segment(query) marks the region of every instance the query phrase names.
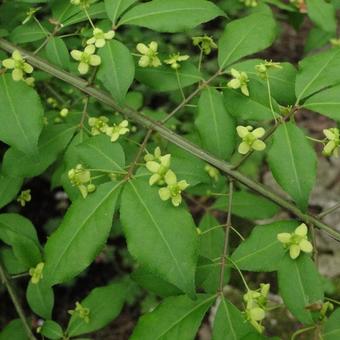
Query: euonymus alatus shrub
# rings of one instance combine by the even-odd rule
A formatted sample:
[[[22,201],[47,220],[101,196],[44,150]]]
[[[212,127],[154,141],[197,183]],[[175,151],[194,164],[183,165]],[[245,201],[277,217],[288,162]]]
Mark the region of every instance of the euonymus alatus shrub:
[[[106,326],[118,316],[137,291],[154,299],[153,308],[146,308],[132,332],[131,339],[194,339],[204,318],[211,326],[213,339],[267,339],[267,313],[278,308],[289,310],[297,326],[273,337],[334,340],[340,338],[340,316],[336,301],[329,296],[318,270],[316,233],[340,242],[340,234],[334,226],[323,223],[323,217],[335,211],[338,205],[315,216],[309,208],[309,196],[316,182],[318,159],[338,157],[340,142],[338,123],[340,119],[340,43],[336,33],[336,9],[340,7],[340,1],[312,0],[154,0],[148,1],[126,0],[4,0],[0,6],[0,139],[3,143],[0,180],[0,204],[5,210],[0,214],[1,280],[18,313],[18,318],[3,327],[0,339],[67,339],[83,337]],[[124,235],[130,257],[124,254],[131,270],[111,276],[107,285],[95,288],[78,301],[70,301],[71,309],[65,306],[63,316],[56,313],[58,285],[75,285],[114,235]],[[65,191],[71,203],[57,225],[38,239],[36,227],[20,213],[20,206],[28,208],[35,198],[29,186],[31,179],[42,175],[55,188]],[[293,66],[284,55],[279,60],[261,59],[262,52],[276,42],[285,23],[298,29],[305,20],[311,21],[303,59]],[[305,109],[329,118],[327,127],[318,138],[299,126],[298,115]],[[265,168],[269,169],[284,194],[278,194],[262,184],[259,174]],[[226,287],[237,282],[243,301],[234,304]],[[253,282],[250,277],[270,277],[248,273],[276,272],[271,281]],[[253,227],[244,236],[239,229],[240,220]],[[39,318],[38,325],[31,322],[33,315]],[[20,290],[24,285],[26,289],[26,300]],[[281,300],[272,300],[272,293],[277,294]],[[21,285],[15,285],[19,276]]]

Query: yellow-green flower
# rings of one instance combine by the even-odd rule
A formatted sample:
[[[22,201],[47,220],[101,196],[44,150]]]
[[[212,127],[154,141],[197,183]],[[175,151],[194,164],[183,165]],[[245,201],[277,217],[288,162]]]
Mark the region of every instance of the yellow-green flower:
[[[144,158],[146,162],[146,167],[152,174],[152,175],[149,180],[149,183],[151,186],[157,183],[158,184],[163,185],[165,182],[164,175],[168,172],[171,162],[171,156],[170,154],[162,155],[159,147],[157,147],[154,152],[154,155],[150,154],[147,154]]]
[[[26,17],[23,21],[22,24],[25,24],[30,21],[35,14],[36,13],[42,8],[40,7],[36,7],[38,8],[29,8],[26,13]]]
[[[246,307],[245,312],[247,320],[250,322],[259,333],[262,333],[264,329],[262,322],[266,315],[266,308],[268,295],[270,287],[270,284],[265,284],[261,283],[259,289],[255,290],[248,290],[246,294],[242,297],[246,303]]]
[[[194,46],[198,46],[205,55],[209,55],[211,53],[212,49],[217,49],[218,46],[217,45],[214,41],[212,37],[205,35],[203,36],[193,37],[192,40],[193,40],[193,44]]]
[[[23,208],[26,204],[26,203],[31,201],[31,190],[29,189],[22,191],[18,197],[17,199],[17,203],[18,201]]]
[[[30,268],[29,271],[29,275],[31,276],[31,280],[32,284],[38,284],[39,282],[43,277],[43,273],[44,263],[41,262],[40,264],[39,262],[35,268]]]
[[[280,63],[278,62],[274,62],[271,60],[269,61],[265,60],[264,63],[259,64],[255,66],[255,70],[256,70],[260,78],[265,80],[266,78],[267,80],[268,70],[273,69],[282,69],[282,67]]]
[[[89,193],[93,192],[95,189],[91,183],[89,183],[91,180],[91,173],[89,169],[84,168],[82,164],[76,164],[78,165],[74,168],[70,169],[68,172],[68,177],[72,185],[73,186],[77,186],[81,193],[84,199],[85,198],[86,198],[88,194]]]
[[[265,130],[261,127],[254,130],[252,126],[237,126],[236,130],[239,136],[242,140],[238,148],[238,152],[241,154],[246,154],[252,149],[257,151],[261,151],[265,149],[266,145],[263,141],[259,139],[263,137],[265,133]]]
[[[180,53],[174,53],[176,54],[171,54],[168,59],[164,60],[165,63],[171,66],[171,68],[175,69],[176,70],[180,68],[181,66],[180,62],[185,61],[189,59],[189,56],[187,55],[180,55]]]
[[[69,112],[70,111],[66,108],[64,108],[60,110],[59,115],[64,118],[66,118],[68,116]]]
[[[333,156],[338,157],[339,155],[340,137],[340,133],[338,128],[331,128],[329,129],[324,129],[323,132],[327,139],[327,142],[325,146],[324,145],[323,154],[326,156]]]
[[[138,63],[140,67],[157,67],[161,65],[161,62],[158,56],[158,46],[157,42],[153,41],[147,45],[140,43],[137,44],[136,48],[139,53],[141,53],[141,57]]]
[[[96,49],[94,45],[87,45],[89,46],[85,47],[84,51],[74,50],[71,51],[71,55],[73,59],[80,62],[78,68],[79,73],[83,75],[87,73],[88,73],[90,66],[97,66],[101,64],[101,60],[100,56],[96,55],[95,52]]]
[[[115,34],[116,33],[112,30],[108,31],[109,32],[104,33],[104,31],[98,28],[94,28],[93,31],[93,36],[85,42],[89,45],[94,45],[98,48],[104,47],[106,43],[106,40],[111,40],[114,38]]]
[[[25,79],[26,74],[31,74],[33,71],[33,67],[25,61],[21,54],[18,50],[16,50],[12,53],[12,57],[4,60],[2,61],[2,65],[7,69],[12,69],[12,77],[14,81],[26,80]]]
[[[184,180],[180,180],[182,181],[177,182],[177,178],[175,174],[172,170],[168,170],[164,177],[165,182],[167,186],[159,189],[159,194],[160,198],[164,201],[171,199],[172,203],[175,207],[177,207],[181,204],[182,200],[182,198],[181,193],[190,185]]]
[[[113,126],[111,127],[107,127],[105,131],[106,135],[107,135],[111,138],[111,142],[113,142],[117,141],[120,136],[123,135],[124,135],[130,131],[128,127],[128,121],[126,120],[124,120],[118,124],[113,124]]]
[[[219,170],[212,166],[208,164],[207,164],[204,169],[208,174],[211,178],[215,180],[215,182],[217,182],[219,178],[220,173]]]
[[[244,72],[240,72],[233,68],[230,70],[231,76],[232,74],[233,79],[228,82],[227,85],[229,88],[236,89],[240,89],[243,95],[244,94],[245,96],[249,96],[248,84],[249,80],[248,75]]]
[[[247,7],[257,7],[259,3],[258,4],[258,0],[240,0],[240,2],[245,3],[243,4]]]
[[[108,118],[104,116],[99,116],[101,117],[90,117],[88,121],[88,123],[91,128],[91,134],[94,136],[101,134],[106,132],[106,130],[109,126],[108,124],[109,120]]]
[[[293,233],[279,233],[276,238],[287,248],[289,248],[290,257],[295,260],[299,256],[301,251],[306,253],[310,253],[313,251],[313,247],[307,236],[308,230],[307,226],[303,223],[297,227]]]
[[[78,302],[76,302],[76,306],[74,310],[70,310],[67,312],[71,315],[75,315],[79,317],[81,319],[86,323],[89,323],[90,321],[90,309],[86,307],[84,307]]]
[[[89,7],[91,3],[91,0],[70,0],[70,3],[77,6],[81,6],[85,8]]]

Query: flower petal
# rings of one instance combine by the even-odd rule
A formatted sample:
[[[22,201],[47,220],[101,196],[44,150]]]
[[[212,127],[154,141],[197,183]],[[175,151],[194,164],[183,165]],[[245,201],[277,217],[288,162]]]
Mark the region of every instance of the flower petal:
[[[305,223],[300,224],[297,228],[296,228],[294,232],[295,234],[300,236],[303,237],[307,235],[308,229]]]
[[[249,152],[250,148],[250,147],[247,143],[243,142],[239,145],[238,150],[238,152],[241,154],[247,154]]]
[[[303,252],[310,253],[313,251],[313,246],[310,241],[309,241],[305,239],[304,239],[302,240],[301,240],[299,244],[300,248]]]

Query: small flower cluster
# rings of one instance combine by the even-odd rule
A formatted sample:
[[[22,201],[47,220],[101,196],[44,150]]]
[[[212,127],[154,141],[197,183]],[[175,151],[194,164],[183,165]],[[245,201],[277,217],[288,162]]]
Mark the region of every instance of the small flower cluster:
[[[278,233],[277,238],[282,244],[283,242],[284,247],[289,249],[290,258],[295,259],[299,256],[301,251],[306,253],[310,253],[313,251],[313,247],[307,236],[308,230],[307,226],[303,223],[297,227],[293,233]]]
[[[264,63],[259,64],[255,66],[255,71],[256,69],[257,73],[261,79],[266,80],[268,76],[268,70],[273,69],[282,69],[282,67],[280,63],[278,62],[274,62],[271,60],[269,61],[265,60]]]
[[[147,154],[144,158],[146,163],[146,167],[152,174],[149,180],[149,183],[151,186],[155,184],[162,185],[166,185],[159,189],[159,194],[160,198],[164,201],[171,199],[172,204],[177,207],[181,204],[182,200],[181,194],[189,185],[185,180],[177,181],[177,177],[175,173],[170,169],[171,161],[171,154],[162,155],[159,146],[154,150],[154,154]]]
[[[74,50],[71,51],[71,54],[72,58],[79,62],[78,69],[79,73],[83,75],[87,74],[90,68],[90,66],[97,66],[101,64],[101,60],[100,56],[96,55],[95,52],[96,49],[94,45],[89,45],[85,47],[84,51]]]
[[[243,4],[247,7],[257,7],[259,3],[258,4],[258,0],[240,0],[240,2],[245,3]]]
[[[42,273],[44,268],[44,264],[42,261],[40,264],[39,262],[35,268],[30,268],[29,270],[29,274],[31,277],[31,283],[34,284],[38,284],[43,277],[43,273]]]
[[[241,154],[247,154],[250,150],[261,151],[265,149],[266,145],[260,138],[264,137],[265,131],[262,127],[257,128],[254,130],[252,126],[237,126],[236,131],[237,129],[237,133],[242,140],[238,148],[238,152]]]
[[[16,50],[12,53],[12,57],[4,60],[3,59],[2,64],[6,69],[10,69],[13,70],[12,73],[12,77],[14,81],[20,81],[22,80],[26,82],[29,86],[33,86],[34,84],[34,78],[32,77],[27,77],[27,75],[30,75],[33,71],[33,67],[25,61],[21,54],[18,50]]]
[[[84,198],[86,198],[88,194],[93,192],[97,189],[95,185],[91,183],[91,173],[89,169],[84,168],[82,164],[76,164],[78,165],[74,168],[70,169],[68,172],[68,177],[72,185],[73,186],[77,186],[83,197]]]
[[[323,132],[326,137],[326,141],[324,141],[325,145],[323,150],[323,154],[326,156],[333,156],[337,157],[339,156],[340,138],[340,132],[338,128],[332,128],[328,129],[324,129]]]
[[[93,36],[85,42],[87,45],[83,51],[77,50],[72,50],[71,53],[72,58],[79,62],[78,69],[79,73],[83,75],[88,73],[90,66],[99,66],[101,63],[101,57],[95,53],[97,48],[101,48],[105,46],[107,40],[112,40],[115,35],[115,31],[111,30],[105,33],[101,28],[94,27],[93,32]]]
[[[244,72],[240,72],[233,68],[230,71],[230,72],[233,77],[234,78],[227,83],[227,87],[231,88],[232,89],[240,89],[243,95],[248,96],[249,96],[249,92],[248,85],[249,80],[248,75]]]
[[[158,56],[158,46],[157,42],[153,41],[147,45],[141,43],[137,44],[136,48],[140,55],[139,66],[144,67],[157,67],[162,65],[162,63]],[[180,62],[190,59],[188,55],[180,55],[179,53],[175,53],[170,55],[168,59],[164,60],[165,63],[171,66],[172,69],[178,70],[181,66]]]
[[[84,307],[78,302],[76,302],[76,306],[74,310],[70,310],[67,312],[71,315],[75,315],[79,317],[81,319],[86,323],[89,323],[90,321],[90,309],[86,307]]]
[[[270,288],[270,284],[260,284],[260,288],[257,290],[249,290],[243,297],[246,304],[245,314],[247,319],[254,327],[259,333],[262,333],[264,329],[262,322],[266,316],[265,312],[266,312],[267,299]]]
[[[32,197],[31,196],[31,190],[29,189],[25,190],[23,190],[20,194],[17,199],[17,203],[18,201],[23,208],[27,202],[30,202]]]
[[[218,46],[217,45],[214,41],[212,37],[205,35],[203,36],[194,37],[192,38],[193,44],[194,46],[198,46],[202,52],[206,55],[209,55],[212,51],[213,49],[217,49]]]
[[[104,116],[100,116],[99,118],[93,117],[89,118],[88,123],[91,128],[91,133],[93,136],[101,134],[105,134],[110,137],[112,143],[118,140],[121,135],[124,135],[130,131],[128,127],[128,121],[126,120],[121,121],[119,124],[113,124],[111,127],[109,124],[109,120],[108,118]]]

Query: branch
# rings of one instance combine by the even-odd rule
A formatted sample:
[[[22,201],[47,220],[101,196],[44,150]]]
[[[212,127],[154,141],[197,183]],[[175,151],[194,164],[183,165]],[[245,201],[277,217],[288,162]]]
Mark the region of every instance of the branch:
[[[266,187],[250,179],[239,172],[232,169],[232,166],[228,163],[203,150],[158,122],[154,121],[148,117],[128,107],[122,107],[116,103],[108,93],[99,89],[89,86],[87,81],[69,73],[22,49],[4,39],[0,39],[0,48],[11,53],[15,50],[19,50],[30,64],[39,69],[66,82],[110,107],[143,126],[158,132],[162,137],[197,157],[212,165],[232,178],[246,186],[250,189],[267,198],[291,213],[306,223],[312,223],[318,228],[323,230],[336,240],[340,241],[340,233],[318,219],[314,216],[303,212],[294,204],[278,195]]]
[[[32,331],[28,323],[22,307],[17,296],[15,291],[9,279],[5,268],[1,261],[0,262],[0,278],[3,283],[4,283],[17,312],[22,322],[24,328],[27,335],[30,340],[36,340],[36,338],[32,332]]]

